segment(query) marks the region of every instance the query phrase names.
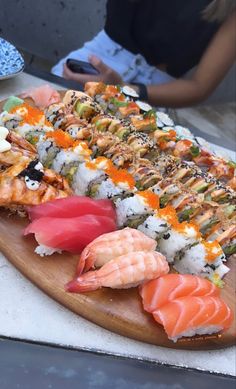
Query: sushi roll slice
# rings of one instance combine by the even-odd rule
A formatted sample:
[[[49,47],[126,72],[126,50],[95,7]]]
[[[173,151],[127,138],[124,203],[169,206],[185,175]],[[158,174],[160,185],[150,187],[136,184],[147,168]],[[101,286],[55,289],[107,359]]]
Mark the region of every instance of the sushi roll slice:
[[[121,88],[121,93],[122,93],[128,98],[132,100],[134,99],[138,99],[139,98],[139,94],[134,89],[129,86],[126,85]]]
[[[130,119],[133,126],[135,127],[136,131],[140,131],[148,133],[152,133],[153,132],[157,129],[155,116],[153,115],[148,116],[136,115],[137,116],[132,116]]]
[[[106,171],[107,176],[101,183],[98,187],[96,193],[94,197],[97,199],[104,199],[106,198],[114,200],[118,198],[122,199],[131,193],[136,190],[135,185],[135,181],[132,176],[127,170],[123,169],[118,169],[111,165]]]
[[[99,157],[91,161],[84,162],[79,165],[75,175],[74,176],[72,186],[74,190],[76,195],[88,195],[92,197],[96,194],[98,188],[100,183],[104,180],[106,176],[105,171],[109,167],[111,162],[105,157]]]
[[[101,107],[89,96],[82,92],[70,90],[68,91],[67,91],[63,99],[63,102],[68,110],[76,116],[80,118],[89,119],[96,114],[101,113],[102,111]]]
[[[142,232],[149,237],[156,240],[157,242],[162,238],[164,234],[168,232],[168,231],[171,227],[169,223],[164,219],[160,217],[159,217],[158,213],[153,214],[155,215],[148,216],[146,220],[143,223],[139,225],[137,229]]]
[[[152,106],[149,104],[145,102],[138,100],[137,99],[136,103],[138,106],[142,114],[145,113],[146,113],[152,110]]]
[[[185,139],[194,140],[194,136],[193,135],[189,129],[180,125],[175,125],[174,128],[175,132],[176,130],[177,136],[181,139]]]
[[[213,281],[218,279],[222,279],[229,269],[224,263],[226,259],[225,255],[220,245],[217,241],[205,241],[203,240],[195,245],[186,250],[183,256],[175,260],[174,267],[179,273],[186,274],[192,274],[207,278]]]
[[[174,263],[176,259],[180,255],[188,248],[195,244],[199,241],[200,237],[199,231],[196,225],[192,223],[183,222],[181,223],[175,223],[171,222],[171,229],[167,233],[163,235],[158,244],[158,248],[166,257],[169,263]]]
[[[53,162],[56,157],[56,155],[60,152],[60,148],[57,146],[53,140],[45,139],[41,140],[37,143],[37,150],[39,157],[40,162],[42,163],[44,167],[50,168],[51,167]]]
[[[165,126],[169,126],[173,127],[174,126],[174,122],[173,121],[169,116],[169,115],[161,111],[157,111],[156,113],[157,123],[157,127],[161,128]]]
[[[47,120],[52,124],[55,129],[58,128],[59,128],[64,124],[65,120],[66,112],[66,108],[65,104],[61,103],[53,104],[51,104],[45,111],[45,115]]]
[[[20,115],[15,113],[13,114],[6,111],[3,111],[0,115],[0,125],[7,128],[9,130],[15,130],[23,120],[21,116]]]
[[[147,191],[141,191],[137,192],[132,196],[129,197],[122,200],[117,200],[115,204],[116,206],[118,225],[119,227],[126,226],[134,228],[140,224],[146,219],[148,215],[152,214],[159,206],[159,199],[157,195],[150,191],[146,190]]]

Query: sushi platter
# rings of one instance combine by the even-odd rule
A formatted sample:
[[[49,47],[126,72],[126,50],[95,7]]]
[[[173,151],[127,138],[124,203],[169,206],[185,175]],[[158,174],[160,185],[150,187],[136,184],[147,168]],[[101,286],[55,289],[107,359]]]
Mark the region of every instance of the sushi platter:
[[[29,97],[14,97],[0,103],[0,129],[4,127],[8,133],[3,140],[4,130],[0,131],[0,250],[18,270],[48,295],[72,311],[109,330],[136,340],[170,348],[195,350],[222,348],[236,344],[236,317],[235,306],[236,272],[234,248],[235,240],[233,194],[235,185],[232,161],[227,163],[196,143],[188,130],[174,124],[168,116],[161,113],[157,116],[150,106],[137,102],[128,88],[122,93],[112,85],[106,93],[102,84],[88,83],[85,94],[73,91],[51,93],[49,102],[38,102],[33,91]],[[148,286],[162,278],[177,279],[177,271],[185,281],[192,278],[212,286],[212,291],[204,295],[185,292],[176,300],[166,300],[165,304],[171,309],[179,304],[222,304],[221,308],[230,324],[209,333],[199,331],[196,336],[191,336],[192,332],[175,339],[167,336],[162,319],[163,307],[152,311],[147,305]],[[122,247],[123,261],[133,261],[132,255],[128,253],[128,244],[125,240],[125,233],[138,235],[137,248],[133,251],[145,268],[148,256],[150,261],[158,261],[158,269],[152,268],[146,276],[134,273],[132,283],[127,274],[111,286],[102,281],[102,271],[110,271],[112,265],[120,267],[118,258],[103,259],[109,256],[109,244],[114,249],[123,233],[124,238]],[[52,230],[62,229],[57,238],[57,245],[50,235]],[[69,160],[68,165],[57,157],[66,150]],[[72,237],[67,236],[67,220],[71,236],[77,231],[80,237],[72,242]],[[80,198],[80,210],[77,216],[75,207],[75,195]],[[44,104],[47,120],[42,124],[40,113]],[[202,266],[200,256],[206,252],[209,260]],[[178,171],[170,174],[170,164],[181,166]],[[104,246],[104,237],[113,235],[115,239]],[[71,112],[79,99],[76,121]],[[69,125],[64,131],[64,105]],[[140,169],[135,166],[132,146],[135,151]],[[113,128],[112,133],[105,136],[104,127]],[[73,155],[68,152],[72,147],[71,139],[75,139]],[[168,178],[164,180],[158,173],[168,172]],[[176,194],[176,181],[181,189],[181,196]],[[104,146],[105,142],[112,142],[107,153]],[[195,268],[189,268],[190,259],[194,258]],[[106,163],[106,176],[97,172],[103,170]],[[191,181],[191,190],[182,188]],[[89,178],[93,175],[93,185],[88,186]],[[204,164],[204,173],[200,176],[199,169]],[[32,120],[40,120],[37,129]],[[99,242],[103,244],[100,255],[98,251]],[[19,124],[22,116],[29,121]],[[111,103],[107,115],[107,99]],[[180,177],[190,174],[188,181]],[[36,145],[39,158],[35,161]],[[16,191],[9,196],[13,185]],[[200,230],[194,221],[201,222]],[[206,230],[206,219],[211,223]],[[96,150],[96,159],[90,154]],[[114,183],[108,188],[109,179]],[[169,192],[160,185],[167,185]],[[58,200],[59,208],[53,208]],[[127,213],[132,208],[132,217]],[[142,197],[143,204],[138,203]],[[214,311],[214,316],[220,315]]]

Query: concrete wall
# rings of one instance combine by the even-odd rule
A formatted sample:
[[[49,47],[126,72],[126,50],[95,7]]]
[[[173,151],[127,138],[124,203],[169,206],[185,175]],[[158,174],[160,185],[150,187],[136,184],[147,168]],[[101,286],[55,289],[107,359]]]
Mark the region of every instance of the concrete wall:
[[[0,0],[0,36],[4,37],[12,42],[18,47],[50,61],[50,63],[55,63],[60,58],[64,56],[70,51],[81,46],[87,40],[93,37],[104,25],[105,9],[106,0],[5,0]],[[234,66],[216,92],[212,95],[208,102],[232,101],[236,99],[236,67]]]
[[[106,0],[8,0],[0,0],[0,35],[13,43],[18,47],[54,62],[65,55],[70,51],[81,46],[87,40],[93,37],[104,25],[105,9]]]

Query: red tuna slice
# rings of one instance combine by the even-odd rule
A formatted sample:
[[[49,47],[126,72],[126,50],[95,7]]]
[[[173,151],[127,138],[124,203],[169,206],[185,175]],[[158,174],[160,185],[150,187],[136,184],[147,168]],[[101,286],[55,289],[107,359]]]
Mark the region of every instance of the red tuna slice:
[[[34,221],[25,228],[24,235],[27,235],[31,233],[35,233],[35,238],[39,245],[43,245],[60,250],[67,251],[74,254],[80,253],[89,243],[102,234],[116,230],[116,224],[114,220],[106,216],[92,215],[88,215],[84,216],[71,218],[61,218],[43,217]]]
[[[94,200],[88,197],[84,196],[72,196],[64,198],[54,200],[39,205],[27,207],[28,212],[30,220],[34,220],[43,217],[47,217],[66,218],[82,216],[89,214],[92,215],[97,215],[106,216],[116,220],[116,214],[114,206],[111,200],[106,199],[104,200]]]

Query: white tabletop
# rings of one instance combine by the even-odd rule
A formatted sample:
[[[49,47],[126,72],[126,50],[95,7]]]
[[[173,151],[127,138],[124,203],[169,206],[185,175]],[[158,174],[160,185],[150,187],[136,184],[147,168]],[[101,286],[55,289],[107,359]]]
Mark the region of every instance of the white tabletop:
[[[213,351],[192,351],[174,350],[150,345],[120,336],[106,330],[94,324],[71,312],[47,296],[17,271],[0,252],[0,336],[44,342],[76,348],[93,350],[107,353],[160,362],[178,366],[182,366],[227,374],[236,375],[236,348],[232,347],[225,349]],[[12,94],[17,94],[28,88],[45,83],[44,81],[23,73],[15,79],[0,82],[0,100]]]

